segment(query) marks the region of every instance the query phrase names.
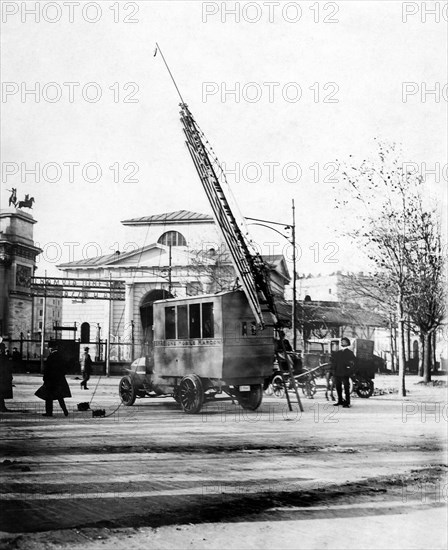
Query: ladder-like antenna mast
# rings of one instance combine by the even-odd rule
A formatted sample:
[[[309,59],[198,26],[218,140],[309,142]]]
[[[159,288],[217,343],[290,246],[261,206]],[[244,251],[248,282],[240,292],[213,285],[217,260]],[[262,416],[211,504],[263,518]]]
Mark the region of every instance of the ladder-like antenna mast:
[[[211,207],[215,221],[228,247],[237,276],[242,286],[256,321],[262,328],[265,324],[263,316],[262,305],[270,312],[274,319],[275,324],[278,325],[278,317],[274,297],[271,291],[269,270],[267,265],[258,253],[252,254],[249,249],[249,244],[240,228],[244,225],[243,220],[238,221],[237,215],[231,208],[215,170],[209,151],[204,143],[205,137],[196,122],[188,107],[184,101],[172,74],[158,45],[155,54],[160,51],[166,67],[181,99],[180,112],[187,146]]]
[[[156,41],[156,49],[154,53],[154,57],[159,51],[161,55],[164,63],[172,80],[183,105],[184,101],[176,82],[166,61],[162,51],[160,47]]]

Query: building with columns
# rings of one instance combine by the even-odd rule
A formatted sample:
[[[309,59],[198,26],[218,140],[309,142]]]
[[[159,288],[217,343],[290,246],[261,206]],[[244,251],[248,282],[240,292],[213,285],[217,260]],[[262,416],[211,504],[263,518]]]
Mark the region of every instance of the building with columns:
[[[134,357],[144,354],[151,345],[153,337],[153,301],[169,297],[183,297],[200,294],[206,294],[232,288],[235,283],[235,273],[223,241],[211,216],[183,210],[127,220],[122,223],[135,229],[135,241],[127,244],[123,250],[108,255],[61,264],[57,267],[68,277],[123,280],[125,284],[125,301],[77,300],[63,299],[62,323],[66,326],[77,324],[80,343],[95,343],[98,339],[105,340],[110,333],[111,360],[130,360],[133,344]],[[273,292],[283,297],[285,285],[289,283],[290,276],[283,256],[274,256],[266,259],[271,266],[271,281]],[[137,243],[149,243],[142,246]]]
[[[15,208],[9,208],[0,211],[0,336],[16,340],[20,339],[20,333],[27,334],[32,325],[33,311],[33,300],[30,293],[30,281],[36,269],[36,258],[42,250],[34,245],[33,234],[33,227],[36,222],[31,214]]]

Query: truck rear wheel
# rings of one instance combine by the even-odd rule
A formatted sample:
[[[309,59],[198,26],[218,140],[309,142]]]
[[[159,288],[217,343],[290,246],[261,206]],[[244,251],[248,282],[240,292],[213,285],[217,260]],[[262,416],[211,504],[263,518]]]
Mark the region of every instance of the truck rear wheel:
[[[255,410],[261,405],[263,396],[263,387],[261,383],[256,385],[250,385],[250,392],[242,392],[237,396],[238,401],[243,408],[247,410]]]

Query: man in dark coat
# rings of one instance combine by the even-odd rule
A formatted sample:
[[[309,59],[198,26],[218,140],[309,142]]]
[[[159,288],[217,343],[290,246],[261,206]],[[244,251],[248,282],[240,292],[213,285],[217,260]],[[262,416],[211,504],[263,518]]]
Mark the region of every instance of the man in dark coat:
[[[80,360],[82,377],[84,378],[80,385],[82,389],[88,390],[87,383],[90,377],[92,370],[92,362],[91,358],[89,354],[89,347],[84,347],[84,353]]]
[[[353,371],[356,359],[354,353],[349,348],[350,344],[350,340],[345,337],[341,339],[341,347],[343,348],[332,355],[331,362],[335,378],[338,401],[333,405],[336,406],[341,405],[345,408],[350,408],[350,376]],[[342,385],[344,388],[345,400],[342,399]]]
[[[287,353],[292,362],[293,366],[293,371],[295,375],[299,374],[302,369],[302,362],[296,353],[294,353],[291,345],[289,341],[285,336],[285,331],[279,331],[279,338],[275,340],[275,353],[279,364],[279,368],[284,372],[289,372],[289,367],[288,362],[285,356],[285,352]]]
[[[13,399],[12,381],[13,379],[12,375],[11,362],[6,355],[4,347],[0,347],[0,412],[9,412],[5,404],[5,399]]]
[[[71,392],[65,377],[63,363],[59,355],[55,344],[53,343],[49,344],[50,353],[44,365],[43,381],[45,383],[37,390],[36,395],[45,401],[46,413],[42,416],[53,416],[53,400],[57,400],[66,417],[69,414],[65,404],[64,397],[71,397]]]

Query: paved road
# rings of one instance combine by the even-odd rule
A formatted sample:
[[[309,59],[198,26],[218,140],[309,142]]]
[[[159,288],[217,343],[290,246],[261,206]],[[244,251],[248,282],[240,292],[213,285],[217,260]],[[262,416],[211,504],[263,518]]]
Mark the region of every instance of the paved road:
[[[42,418],[43,403],[32,396],[41,379],[30,375],[16,377],[15,400],[8,405],[16,412],[1,415],[3,442],[0,468],[2,511],[0,529],[12,544],[38,537],[32,533],[51,531],[59,544],[93,544],[96,536],[110,537],[125,530],[155,528],[176,530],[171,537],[174,549],[178,524],[199,526],[209,521],[218,532],[231,523],[266,525],[276,522],[330,521],[336,519],[368,520],[369,529],[378,521],[384,538],[384,522],[392,526],[397,518],[417,535],[411,540],[418,541],[417,525],[403,519],[414,514],[444,514],[447,497],[446,470],[446,391],[440,388],[423,389],[415,386],[404,403],[395,394],[354,400],[352,409],[333,408],[319,393],[314,400],[304,400],[305,412],[289,412],[284,401],[268,396],[258,412],[247,412],[229,402],[205,406],[202,415],[184,415],[172,399],[140,400],[134,407],[120,407],[116,394],[117,378],[102,379],[91,405],[93,409],[105,408],[106,418],[93,418],[90,412],[78,412],[75,405],[93,394],[78,389],[79,382],[69,379],[73,395],[68,419],[59,410],[54,418]],[[434,548],[445,547],[446,523],[431,531]],[[281,547],[288,547],[294,528],[275,536]],[[304,538],[317,543],[319,538],[305,529]],[[391,387],[396,380],[386,379],[376,383]],[[365,542],[357,540],[354,547],[372,548]]]

